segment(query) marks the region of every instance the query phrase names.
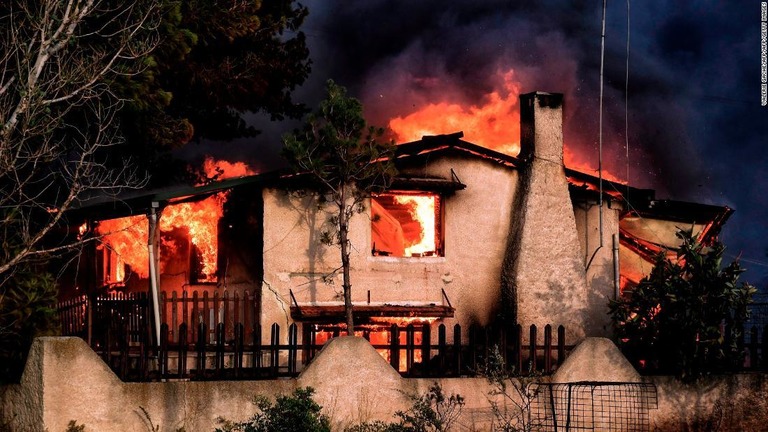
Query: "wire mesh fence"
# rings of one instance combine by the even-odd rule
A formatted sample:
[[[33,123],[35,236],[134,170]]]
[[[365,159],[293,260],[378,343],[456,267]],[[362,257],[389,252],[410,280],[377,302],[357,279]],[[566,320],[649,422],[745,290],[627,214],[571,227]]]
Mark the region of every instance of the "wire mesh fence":
[[[532,416],[532,424],[537,425],[536,430],[549,431],[602,431],[625,432],[646,432],[650,430],[650,409],[657,409],[658,403],[655,385],[643,383],[620,383],[583,382],[579,383],[533,383],[535,399],[531,404]]]

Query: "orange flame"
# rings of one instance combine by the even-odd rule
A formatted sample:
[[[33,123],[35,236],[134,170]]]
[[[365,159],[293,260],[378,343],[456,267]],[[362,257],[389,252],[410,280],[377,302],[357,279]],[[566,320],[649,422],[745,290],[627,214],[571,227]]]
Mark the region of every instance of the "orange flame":
[[[146,217],[141,215],[101,221],[96,228],[96,233],[105,236],[102,240],[102,244],[107,250],[115,253],[117,259],[120,263],[129,265],[132,272],[140,278],[147,278],[149,273],[147,244],[148,232],[148,221]],[[125,278],[123,265],[117,265],[114,273],[114,278],[108,277],[108,282],[122,282]]]
[[[402,142],[419,140],[425,135],[437,135],[463,130],[469,139],[489,148],[511,155],[517,155],[520,149],[519,140],[520,133],[519,114],[519,105],[520,83],[514,79],[514,70],[503,73],[503,85],[506,96],[496,91],[486,94],[484,105],[464,107],[458,104],[443,102],[428,105],[404,117],[397,117],[389,121],[389,128],[397,135],[397,139]]]
[[[216,160],[211,157],[206,157],[203,163],[203,170],[208,178],[218,180],[222,180],[230,178],[241,177],[256,174],[248,165],[243,162],[230,162],[222,160]]]
[[[200,255],[202,281],[209,282],[215,281],[217,266],[218,242],[218,222],[223,214],[223,205],[226,200],[225,193],[220,193],[199,201],[172,205],[163,210],[159,225],[161,233],[168,232],[178,228],[187,229],[190,243],[195,246]]]
[[[227,193],[221,192],[201,200],[170,205],[162,210],[159,225],[161,234],[178,229],[186,229],[190,242],[200,255],[201,270],[198,280],[204,282],[212,282],[216,280],[218,245],[218,222],[223,214],[223,206],[226,201]],[[102,244],[117,255],[118,260],[130,267],[131,271],[141,278],[148,278],[148,252],[147,248],[148,230],[148,222],[146,216],[138,215],[122,218],[102,221],[96,229],[97,233],[104,236]],[[216,161],[211,158],[206,158],[203,168],[207,177],[219,180],[253,174],[246,164],[239,162]],[[162,242],[161,253],[174,254],[173,242]],[[118,269],[117,281],[125,280],[120,265]]]
[[[395,200],[400,204],[409,205],[411,215],[420,225],[421,234],[417,243],[412,244],[405,248],[405,256],[412,256],[434,251],[436,250],[435,227],[435,196],[423,195],[396,195]]]
[[[514,70],[502,73],[503,92],[494,91],[485,95],[483,104],[466,107],[455,103],[444,102],[429,104],[406,116],[393,118],[389,122],[389,128],[395,133],[397,141],[406,142],[419,140],[425,135],[436,135],[463,131],[468,140],[493,150],[513,156],[518,156],[520,149],[520,114],[519,99],[521,83],[516,80]],[[597,176],[596,169],[592,168],[588,162],[584,161],[569,148],[566,142],[564,150],[564,165],[572,169]],[[620,183],[626,182],[603,168],[603,178]]]

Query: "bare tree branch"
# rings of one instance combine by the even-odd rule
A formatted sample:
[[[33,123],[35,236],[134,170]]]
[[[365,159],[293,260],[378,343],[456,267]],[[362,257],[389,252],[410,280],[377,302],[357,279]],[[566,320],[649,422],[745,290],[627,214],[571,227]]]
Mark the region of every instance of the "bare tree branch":
[[[142,70],[141,60],[158,44],[156,28],[159,21],[159,0],[138,0],[124,3],[98,0],[8,0],[0,4],[0,233],[3,246],[0,256],[0,286],[18,266],[80,247],[86,240],[63,236],[52,237],[66,220],[67,211],[80,205],[95,194],[117,194],[124,189],[144,187],[147,179],[126,161],[121,164],[108,163],[111,148],[122,143],[116,117],[123,104],[109,89],[118,77],[135,75]]]

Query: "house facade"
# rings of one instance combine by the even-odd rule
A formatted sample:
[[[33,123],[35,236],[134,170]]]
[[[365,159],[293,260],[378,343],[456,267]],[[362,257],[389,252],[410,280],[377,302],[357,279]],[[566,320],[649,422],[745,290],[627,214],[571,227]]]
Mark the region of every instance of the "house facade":
[[[568,169],[563,165],[562,94],[532,93],[521,96],[521,153],[516,158],[464,141],[461,133],[427,137],[397,146],[396,164],[399,172],[389,191],[368,198],[362,211],[352,217],[350,228],[352,297],[358,330],[376,344],[388,344],[391,325],[424,324],[469,327],[474,324],[511,323],[564,326],[569,344],[587,336],[611,336],[607,304],[649,272],[654,254],[675,244],[674,229],[692,227],[700,240],[713,239],[732,211],[726,207],[656,200],[652,191],[633,188]],[[306,335],[310,330],[319,343],[345,331],[339,249],[321,241],[329,233],[332,214],[311,197],[290,192],[280,172],[225,180],[201,187],[149,192],[81,209],[94,233],[116,218],[135,217],[124,231],[134,244],[132,261],[121,242],[106,234],[80,261],[76,277],[63,281],[65,293],[144,292],[155,288],[161,297],[157,307],[160,323],[211,324],[245,319],[263,326],[297,324]],[[204,238],[193,221],[201,218],[213,220],[214,234]],[[206,302],[220,302],[226,295],[239,301],[209,310]],[[206,208],[209,199],[218,204]]]

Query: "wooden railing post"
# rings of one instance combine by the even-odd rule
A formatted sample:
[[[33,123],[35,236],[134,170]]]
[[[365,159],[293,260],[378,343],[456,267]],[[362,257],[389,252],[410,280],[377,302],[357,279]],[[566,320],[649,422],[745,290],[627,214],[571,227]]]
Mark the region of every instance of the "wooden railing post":
[[[262,328],[260,324],[255,324],[253,331],[253,344],[252,363],[252,367],[254,370],[254,376],[258,376],[262,367]]]
[[[217,377],[221,377],[223,372],[224,366],[224,342],[225,336],[224,331],[225,331],[223,323],[218,323],[216,329],[215,335],[216,339],[215,368]]]
[[[297,327],[296,323],[292,323],[288,329],[288,374],[292,376],[297,373],[297,358],[298,344]]]
[[[431,328],[429,323],[422,324],[421,361],[423,373],[423,376],[430,376],[431,343]]]
[[[390,348],[389,346],[390,354],[390,364],[396,371],[400,371],[400,348],[399,339],[400,333],[399,328],[396,324],[392,324],[390,328]]]
[[[203,321],[199,311],[199,300],[198,291],[194,290],[192,297],[192,305],[191,320],[190,324],[192,332],[192,340],[197,342],[198,336],[199,324]]]
[[[463,372],[462,355],[462,346],[461,327],[459,324],[455,324],[454,329],[453,343],[454,357],[454,362],[455,372],[456,376],[460,376]]]
[[[184,378],[187,373],[187,353],[188,349],[187,340],[187,323],[182,323],[179,327],[178,359],[178,378]]]
[[[213,323],[210,318],[209,295],[207,291],[203,291],[203,312],[202,321],[206,324],[206,328],[210,330]],[[206,333],[203,335],[207,344],[210,339],[210,335]]]
[[[236,323],[234,330],[234,373],[235,377],[240,377],[242,371],[243,361],[244,328],[243,323]]]
[[[302,365],[307,365],[313,356],[311,351],[312,349],[312,325],[306,323],[302,325]]]
[[[566,337],[565,328],[563,325],[559,325],[557,333],[557,367],[561,366],[565,360],[565,355]]]
[[[178,301],[177,294],[174,290],[171,294],[171,319],[169,325],[171,331],[173,335],[172,338],[172,342],[178,342],[178,334],[175,333],[178,329],[179,324],[178,319]]]
[[[196,366],[197,374],[201,377],[205,377],[207,365],[206,364],[206,350],[208,334],[207,326],[205,322],[200,322],[198,325],[197,339],[197,343],[196,347],[197,351],[197,359]]]
[[[271,330],[271,344],[270,348],[271,352],[271,363],[270,365],[273,377],[278,377],[279,368],[279,355],[280,329],[278,323],[273,323]]]
[[[415,333],[413,324],[409,324],[406,328],[406,370],[408,374],[412,373],[412,368],[414,361],[414,356],[415,346],[414,339]]]
[[[552,327],[550,324],[546,324],[544,331],[544,373],[548,374],[552,372]]]
[[[221,315],[221,322],[225,328],[223,333],[225,341],[227,337],[231,332],[227,330],[230,326],[230,320],[229,307],[230,301],[228,292],[225,290],[223,294],[223,297],[221,301],[221,306],[222,310]]]
[[[167,377],[168,373],[168,335],[169,331],[167,322],[166,323],[161,324],[161,335],[159,355],[160,376],[163,378]]]
[[[536,362],[537,360],[537,330],[536,326],[532,324],[530,327],[529,353],[529,370],[525,373],[532,373],[536,372],[537,368]]]
[[[440,374],[445,374],[450,371],[446,371],[448,353],[447,352],[446,327],[442,322],[438,327],[438,365],[438,370]]]

